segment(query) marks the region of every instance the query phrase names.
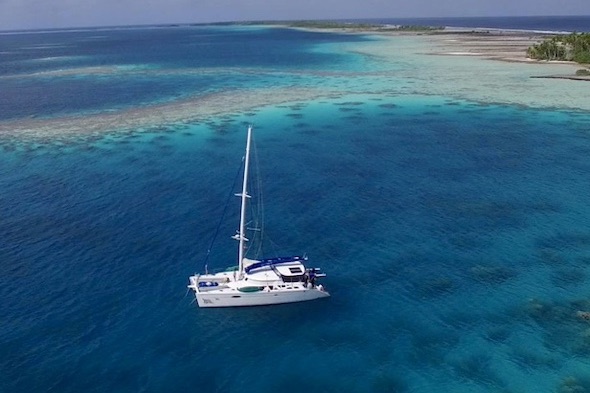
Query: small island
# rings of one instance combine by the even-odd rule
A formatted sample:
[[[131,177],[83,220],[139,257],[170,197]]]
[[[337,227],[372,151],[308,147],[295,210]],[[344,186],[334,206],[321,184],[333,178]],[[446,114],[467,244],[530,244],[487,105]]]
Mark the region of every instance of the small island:
[[[437,32],[442,31],[446,28],[443,26],[405,25],[398,25],[375,23],[354,22],[344,21],[322,20],[297,20],[295,21],[264,21],[236,22],[230,24],[249,25],[265,25],[278,26],[303,29],[332,31],[336,30],[350,32],[368,33],[383,32]]]
[[[445,30],[445,26],[433,26],[411,25],[400,25],[378,24],[373,24],[349,22],[327,21],[296,21],[286,23],[287,27],[318,29],[335,29],[358,30],[373,32],[405,31],[410,32],[424,32]]]
[[[546,78],[580,80],[590,81],[590,68],[587,68],[590,64],[590,33],[574,33],[567,35],[560,35],[545,39],[545,40],[528,48],[526,57],[537,60],[575,62],[587,66],[583,68],[577,70],[574,76],[543,76]]]
[[[493,59],[511,61],[524,61],[529,60],[574,62],[586,67],[577,70],[575,74],[565,75],[533,76],[533,78],[543,78],[581,80],[590,81],[590,33],[572,33],[568,35],[553,33],[540,33],[534,32],[476,28],[471,29],[461,28],[454,28],[448,29],[444,26],[375,24],[340,21],[312,21],[292,21],[281,23],[281,26],[313,30],[340,31],[356,33],[399,34],[409,33],[411,34],[455,37],[461,46],[473,47],[463,52],[468,55],[476,54]],[[524,43],[533,39],[536,44]],[[520,51],[517,55],[515,50]]]
[[[567,35],[559,35],[546,39],[542,42],[529,47],[527,51],[527,56],[532,59],[543,60],[572,61],[583,64],[590,64],[590,33],[574,33]]]

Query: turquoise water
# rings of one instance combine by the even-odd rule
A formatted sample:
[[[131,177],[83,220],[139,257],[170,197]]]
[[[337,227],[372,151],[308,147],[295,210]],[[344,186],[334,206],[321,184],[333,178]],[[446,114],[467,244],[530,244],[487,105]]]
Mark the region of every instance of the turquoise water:
[[[0,392],[150,391],[259,392],[291,391],[346,392],[554,392],[590,390],[590,324],[576,313],[590,310],[590,255],[589,114],[484,104],[437,96],[335,95],[330,97],[258,108],[197,121],[101,136],[67,136],[55,142],[3,139],[0,160],[0,294],[4,300],[0,328]],[[243,153],[246,125],[254,123],[256,148],[264,185],[266,229],[281,253],[305,253],[329,275],[323,282],[333,297],[321,301],[272,307],[235,309],[199,309],[186,289],[188,275],[199,271]],[[233,263],[235,222],[224,223],[209,263],[221,267]],[[297,50],[319,51],[315,35],[290,37]],[[312,72],[332,65],[309,55]],[[292,62],[283,60],[276,68],[292,73]],[[372,63],[361,57],[351,68]],[[119,98],[98,98],[113,103]],[[153,100],[168,99],[163,93]]]

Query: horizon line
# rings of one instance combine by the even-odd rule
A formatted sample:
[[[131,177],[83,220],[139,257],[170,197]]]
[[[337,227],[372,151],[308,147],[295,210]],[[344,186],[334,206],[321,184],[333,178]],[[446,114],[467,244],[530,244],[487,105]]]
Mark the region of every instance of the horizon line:
[[[250,25],[263,24],[276,24],[300,22],[326,22],[330,21],[339,22],[369,21],[373,20],[378,21],[389,20],[415,20],[426,19],[431,20],[442,19],[475,19],[498,18],[579,18],[590,17],[590,15],[506,15],[484,16],[450,16],[388,17],[346,18],[328,19],[324,18],[290,19],[275,19],[212,21],[210,22],[168,22],[144,24],[114,25],[95,25],[81,26],[59,27],[45,27],[21,29],[0,30],[0,34],[36,33],[43,32],[78,31],[105,29],[127,29],[157,27],[176,27],[199,26],[252,24]]]

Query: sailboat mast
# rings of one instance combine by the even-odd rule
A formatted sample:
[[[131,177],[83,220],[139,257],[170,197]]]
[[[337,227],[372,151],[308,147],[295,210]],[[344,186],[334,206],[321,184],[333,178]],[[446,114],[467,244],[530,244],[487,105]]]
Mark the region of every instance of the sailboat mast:
[[[246,216],[246,200],[250,197],[247,193],[247,187],[249,167],[249,159],[252,128],[250,125],[248,128],[246,148],[244,168],[244,173],[241,197],[240,223],[239,232],[239,240],[238,261],[239,271],[240,277],[243,273],[244,268],[243,264],[244,254],[244,242],[248,240],[245,236]]]

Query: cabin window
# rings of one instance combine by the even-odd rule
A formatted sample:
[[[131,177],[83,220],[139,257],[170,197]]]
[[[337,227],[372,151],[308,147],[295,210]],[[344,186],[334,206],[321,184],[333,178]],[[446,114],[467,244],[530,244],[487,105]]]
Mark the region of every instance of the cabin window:
[[[300,267],[293,267],[289,268],[290,272],[294,274],[298,274],[302,273],[302,271]]]
[[[304,280],[304,275],[286,276],[282,275],[282,280],[285,282],[303,282]]]

